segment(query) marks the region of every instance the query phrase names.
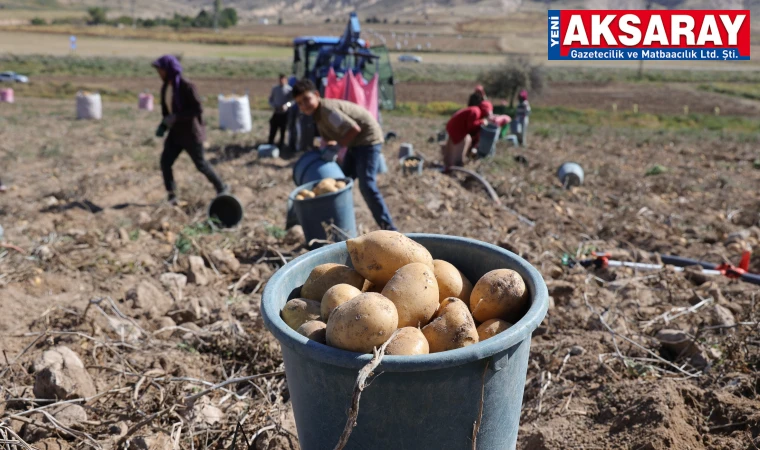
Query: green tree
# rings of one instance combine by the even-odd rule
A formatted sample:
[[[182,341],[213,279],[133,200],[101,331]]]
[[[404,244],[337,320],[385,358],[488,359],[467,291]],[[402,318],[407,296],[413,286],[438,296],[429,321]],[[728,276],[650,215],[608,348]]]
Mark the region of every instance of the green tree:
[[[546,84],[545,73],[543,67],[538,65],[533,65],[528,57],[524,56],[518,56],[516,57],[509,57],[506,62],[502,65],[483,73],[479,78],[488,96],[495,98],[501,98],[508,99],[510,107],[513,107],[515,97],[521,88],[540,94]]]
[[[107,9],[102,7],[92,7],[87,10],[89,15],[89,19],[88,24],[93,25],[99,25],[107,23]]]
[[[232,8],[225,8],[220,12],[219,17],[219,21],[218,25],[223,28],[227,28],[232,27],[237,25],[238,21],[238,17],[236,9]]]

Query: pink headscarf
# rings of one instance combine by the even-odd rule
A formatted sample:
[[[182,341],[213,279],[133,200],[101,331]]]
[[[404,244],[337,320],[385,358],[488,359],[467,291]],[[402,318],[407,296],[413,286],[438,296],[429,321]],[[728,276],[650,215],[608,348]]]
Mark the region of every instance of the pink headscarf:
[[[528,91],[523,89],[519,94],[518,98],[522,101],[524,101],[528,99]]]

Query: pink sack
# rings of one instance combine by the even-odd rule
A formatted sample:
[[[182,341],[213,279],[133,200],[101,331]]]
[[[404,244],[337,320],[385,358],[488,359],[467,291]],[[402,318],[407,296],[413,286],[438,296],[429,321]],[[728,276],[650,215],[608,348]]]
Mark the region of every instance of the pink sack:
[[[365,94],[365,103],[363,106],[370,111],[370,112],[377,121],[379,112],[378,95],[378,90],[379,78],[377,72],[370,82],[361,87],[363,87]]]
[[[138,108],[141,110],[152,111],[153,107],[154,99],[152,95],[147,93],[139,93]]]
[[[13,89],[9,88],[5,88],[7,89],[1,89],[0,92],[0,102],[9,103],[14,103],[14,93]]]
[[[365,92],[359,80],[351,71],[347,71],[346,76],[343,78],[347,79],[346,84],[346,90],[345,99],[351,102],[362,106],[366,108],[366,97]]]
[[[327,80],[327,84],[325,88],[325,98],[334,99],[344,99],[344,95],[346,86],[346,77],[338,79],[333,69],[334,68],[330,68],[328,74]]]

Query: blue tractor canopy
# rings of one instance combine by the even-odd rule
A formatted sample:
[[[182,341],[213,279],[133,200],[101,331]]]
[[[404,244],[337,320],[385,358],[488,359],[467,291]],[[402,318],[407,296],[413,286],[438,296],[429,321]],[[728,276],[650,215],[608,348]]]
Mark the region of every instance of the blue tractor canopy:
[[[361,74],[367,80],[371,79],[377,72],[379,76],[379,107],[387,110],[395,108],[395,98],[393,74],[387,49],[383,46],[369,48],[366,42],[359,38],[360,26],[356,14],[352,13],[345,32],[342,37],[328,36],[307,36],[294,38],[294,49],[293,72],[298,79],[309,78],[324,94],[324,82],[331,67],[339,77],[344,75],[349,69],[355,74]]]

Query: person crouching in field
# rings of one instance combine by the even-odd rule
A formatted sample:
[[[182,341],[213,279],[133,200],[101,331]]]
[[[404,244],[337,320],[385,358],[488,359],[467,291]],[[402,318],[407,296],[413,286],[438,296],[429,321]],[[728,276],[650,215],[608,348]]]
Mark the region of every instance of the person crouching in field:
[[[476,147],[478,143],[481,126],[487,124],[493,113],[493,105],[488,101],[482,101],[479,105],[466,107],[460,110],[455,113],[448,122],[446,128],[448,135],[448,141],[441,147],[444,164],[444,171],[448,172],[450,167],[455,166],[462,166],[471,149]]]
[[[335,99],[322,99],[313,82],[309,80],[300,80],[293,86],[292,95],[302,113],[312,116],[322,138],[326,141],[335,141],[337,146],[349,149],[343,161],[343,169],[347,177],[358,178],[361,192],[380,229],[396,231],[390,213],[378,188],[376,178],[380,165],[381,152],[384,139],[381,127],[368,110],[357,104],[348,101]]]
[[[153,66],[157,71],[163,82],[161,93],[161,102],[163,121],[157,132],[157,136],[162,137],[165,130],[169,130],[161,157],[161,168],[169,202],[173,204],[177,204],[176,189],[172,169],[174,163],[183,150],[187,152],[197,168],[213,185],[218,195],[229,190],[205,159],[204,154],[205,126],[203,119],[201,101],[195,86],[182,76],[182,68],[177,58],[171,55],[165,55],[153,62]],[[167,90],[171,85],[171,100],[167,103]]]

